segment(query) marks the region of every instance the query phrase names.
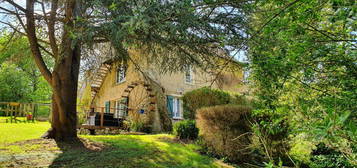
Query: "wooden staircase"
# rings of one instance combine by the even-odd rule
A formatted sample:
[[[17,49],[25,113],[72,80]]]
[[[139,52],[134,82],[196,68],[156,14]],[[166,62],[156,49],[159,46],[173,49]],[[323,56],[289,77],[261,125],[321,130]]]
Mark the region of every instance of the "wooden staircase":
[[[105,79],[105,78],[110,71],[112,66],[110,65],[112,64],[103,63],[96,72],[94,76],[93,75],[93,80],[91,82],[91,89],[92,103],[95,97],[98,93]]]

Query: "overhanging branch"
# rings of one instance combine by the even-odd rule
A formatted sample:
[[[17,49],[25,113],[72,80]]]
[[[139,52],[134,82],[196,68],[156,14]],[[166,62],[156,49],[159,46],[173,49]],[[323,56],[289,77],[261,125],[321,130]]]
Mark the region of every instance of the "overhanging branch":
[[[34,0],[28,0],[26,4],[27,9],[28,11],[26,12],[27,30],[27,35],[30,45],[31,50],[33,54],[34,59],[40,71],[46,80],[52,85],[52,75],[45,63],[42,57],[42,55],[40,51],[40,45],[38,44],[38,40],[36,36],[35,24],[34,15]]]

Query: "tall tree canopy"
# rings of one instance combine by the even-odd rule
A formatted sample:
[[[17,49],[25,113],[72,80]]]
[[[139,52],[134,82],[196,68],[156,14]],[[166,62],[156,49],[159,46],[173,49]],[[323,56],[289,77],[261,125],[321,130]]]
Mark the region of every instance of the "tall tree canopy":
[[[252,77],[260,104],[259,113],[268,113],[275,116],[276,121],[285,120],[291,127],[291,134],[295,136],[301,133],[307,134],[307,139],[319,142],[323,141],[349,155],[351,154],[351,150],[357,141],[357,110],[356,106],[357,98],[357,60],[356,45],[356,1],[324,0],[297,0],[293,1],[262,1],[257,4],[257,10],[252,18],[253,33],[260,32],[250,43],[249,56],[251,63]],[[256,25],[264,25],[263,28]]]
[[[76,137],[76,101],[79,69],[82,52],[89,50],[98,42],[109,42],[116,52],[116,59],[125,61],[131,58],[127,53],[130,48],[139,48],[147,52],[143,57],[161,65],[163,69],[167,69],[180,70],[186,64],[211,65],[211,58],[217,55],[217,49],[226,49],[233,57],[234,53],[246,47],[245,42],[245,27],[247,20],[245,19],[250,1],[242,0],[204,0],[200,1],[188,0],[179,1],[159,0],[145,0],[141,1],[123,0],[69,0],[61,1],[55,0],[49,1],[45,0],[41,1],[27,0],[25,5],[11,0],[1,0],[0,10],[9,16],[0,22],[7,28],[12,29],[14,32],[27,35],[34,59],[42,74],[51,86],[53,90],[53,104],[52,127],[47,136],[62,140]],[[45,53],[52,56],[54,63],[54,69],[48,68],[43,57]]]

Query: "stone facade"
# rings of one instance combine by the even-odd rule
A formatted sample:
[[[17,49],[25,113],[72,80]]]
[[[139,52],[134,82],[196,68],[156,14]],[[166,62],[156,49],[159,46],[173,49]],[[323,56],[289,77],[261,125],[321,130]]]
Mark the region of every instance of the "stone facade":
[[[122,65],[117,62],[113,62],[110,71],[106,74],[100,87],[92,102],[92,106],[99,107],[103,107],[109,104],[113,110],[109,110],[110,113],[114,112],[117,107],[117,102],[121,100],[126,93],[131,92],[128,96],[129,101],[128,106],[132,108],[133,113],[140,113],[137,111],[143,111],[140,115],[144,123],[150,125],[152,132],[159,132],[167,130],[171,128],[171,121],[183,119],[182,106],[182,102],[180,98],[184,93],[192,90],[206,86],[211,86],[214,88],[219,88],[230,91],[237,92],[241,92],[245,89],[242,86],[243,72],[241,67],[237,67],[234,73],[230,73],[224,72],[217,81],[211,85],[212,81],[215,77],[203,72],[200,68],[192,67],[188,72],[164,73],[166,74],[159,73],[159,69],[148,65],[143,61],[136,60],[134,65],[132,61],[127,62],[126,67],[125,80],[118,82],[118,73],[117,69]],[[166,96],[170,96],[177,107],[174,108],[175,113],[174,117],[169,116],[167,101],[169,101]],[[131,51],[129,54],[135,58],[140,55],[140,53]],[[145,107],[146,111],[141,110],[139,109]],[[129,111],[129,118],[132,117]],[[146,104],[148,105],[140,105],[140,103]],[[141,67],[137,67],[139,63]],[[139,105],[141,107],[134,108]],[[145,98],[147,95],[148,99]]]

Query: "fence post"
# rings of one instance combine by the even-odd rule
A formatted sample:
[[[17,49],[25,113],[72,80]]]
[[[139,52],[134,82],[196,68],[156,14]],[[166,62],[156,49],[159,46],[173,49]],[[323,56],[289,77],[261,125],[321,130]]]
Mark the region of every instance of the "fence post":
[[[32,115],[33,113],[32,122],[35,122],[35,117],[37,117],[38,107],[39,109],[38,104],[34,103],[32,103],[33,110]]]
[[[100,123],[100,127],[103,127],[104,123],[104,107],[101,107],[101,116]]]
[[[11,124],[13,122],[14,114],[13,105],[12,107],[9,103],[10,117],[11,117],[10,120]],[[15,119],[15,121],[16,121],[16,120]]]

